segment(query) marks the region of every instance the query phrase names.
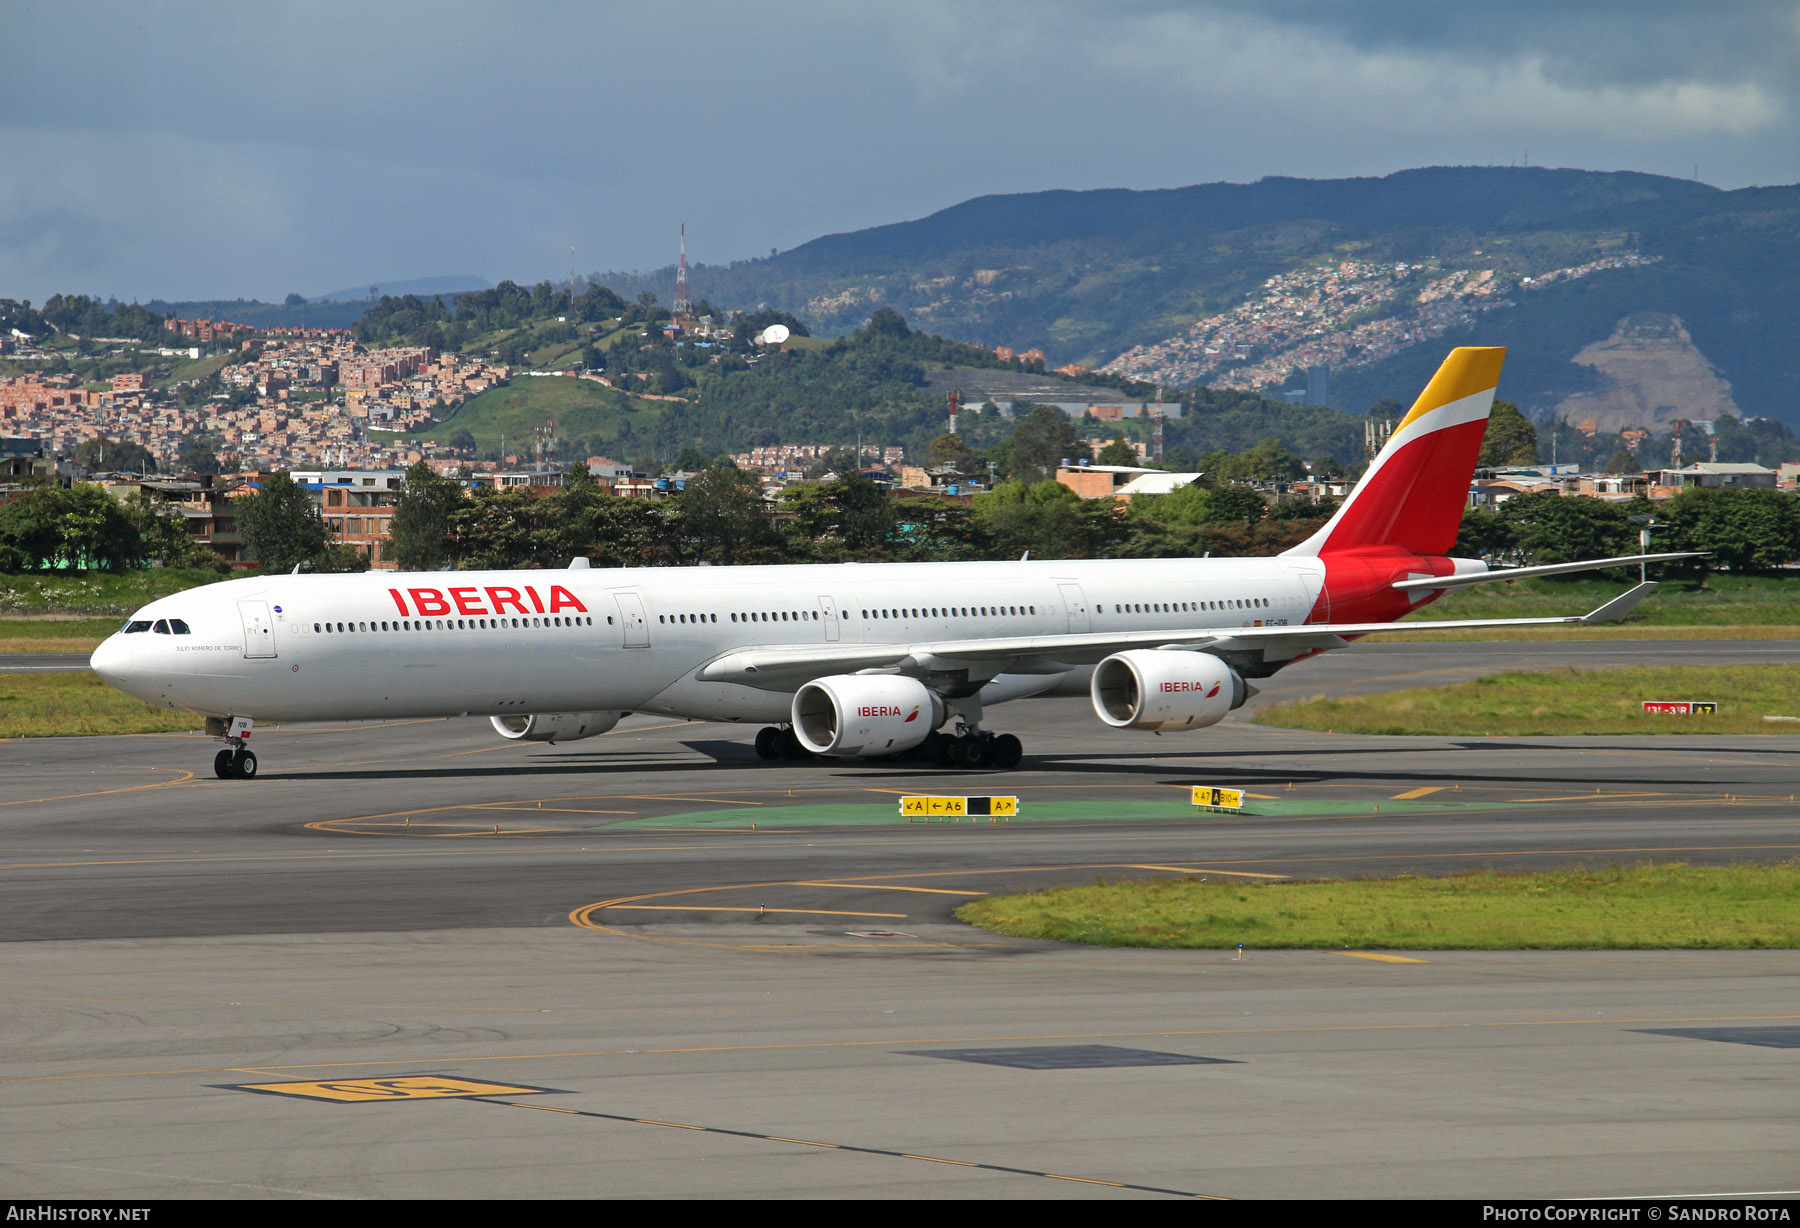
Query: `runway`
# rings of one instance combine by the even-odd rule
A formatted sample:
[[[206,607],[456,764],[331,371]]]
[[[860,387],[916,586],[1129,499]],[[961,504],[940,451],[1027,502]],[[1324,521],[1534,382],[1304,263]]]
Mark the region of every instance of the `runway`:
[[[783,1197],[1598,1196],[1776,1189],[1793,1184],[1795,1052],[1773,1045],[1800,1034],[1793,952],[1579,954],[1316,952],[1118,952],[1019,942],[962,927],[951,912],[976,894],[1055,882],[1192,873],[1241,879],[1666,859],[1771,861],[1800,855],[1798,736],[1520,739],[1326,737],[1232,722],[1181,738],[1113,733],[1074,700],[995,709],[1028,750],[1020,771],[984,775],[855,762],[760,763],[744,730],[634,718],[607,736],[558,747],[505,743],[477,720],[257,730],[258,781],[212,779],[210,741],[188,734],[0,743],[0,990],[10,1037],[0,1085],[0,1192],[9,1197],[722,1196]],[[1630,664],[1667,658],[1668,644],[1377,645],[1300,664],[1269,682],[1259,704],[1310,694],[1432,684],[1530,664]],[[896,799],[908,792],[1017,795],[1012,822],[903,823]],[[1682,663],[1794,659],[1788,641],[1674,645]],[[1254,796],[1242,816],[1194,812],[1191,784],[1240,785]],[[1667,1033],[1762,1028],[1759,1044]]]

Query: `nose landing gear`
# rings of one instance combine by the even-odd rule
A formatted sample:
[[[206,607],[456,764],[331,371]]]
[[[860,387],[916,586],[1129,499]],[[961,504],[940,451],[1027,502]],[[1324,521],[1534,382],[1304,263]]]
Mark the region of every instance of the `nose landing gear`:
[[[209,735],[223,738],[228,745],[214,756],[214,774],[221,779],[254,779],[258,769],[256,754],[248,749],[246,741],[250,736],[253,726],[253,718],[243,717],[217,718],[209,717],[206,721],[206,731]]]

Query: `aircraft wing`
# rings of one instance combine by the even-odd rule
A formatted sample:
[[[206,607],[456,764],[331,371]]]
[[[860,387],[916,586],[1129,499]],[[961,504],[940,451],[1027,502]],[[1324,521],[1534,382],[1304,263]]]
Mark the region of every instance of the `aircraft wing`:
[[[1094,664],[1116,652],[1134,649],[1198,650],[1227,640],[1236,648],[1287,640],[1299,651],[1343,647],[1348,638],[1376,633],[1481,629],[1526,626],[1587,625],[1621,620],[1658,585],[1647,581],[1584,615],[1560,617],[1218,627],[857,645],[781,645],[733,650],[710,661],[695,675],[700,681],[732,683],[785,692],[824,675],[872,670],[926,673],[986,666],[1008,673],[1058,672],[1077,665]]]

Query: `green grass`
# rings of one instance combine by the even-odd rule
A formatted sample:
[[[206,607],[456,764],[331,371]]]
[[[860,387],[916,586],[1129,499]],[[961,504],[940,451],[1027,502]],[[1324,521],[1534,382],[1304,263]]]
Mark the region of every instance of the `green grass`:
[[[956,910],[963,921],[1013,936],[1113,946],[1196,948],[1288,948],[1433,950],[1510,949],[1790,948],[1800,944],[1800,862],[1768,866],[1695,867],[1665,863],[1543,873],[1471,873],[1444,877],[1252,883],[1187,879],[1072,887],[974,901]]]
[[[71,639],[97,642],[117,631],[123,620],[112,616],[88,617],[64,616],[60,617],[18,617],[0,618],[0,652],[32,651],[17,647],[18,643],[41,639]]]
[[[205,569],[153,568],[130,572],[18,573],[0,574],[0,615],[32,615],[77,614],[93,616],[127,614],[154,599],[222,579],[217,572]],[[117,629],[116,619],[108,631]]]
[[[177,361],[170,371],[154,380],[156,386],[165,388],[175,383],[195,380],[207,377],[221,370],[235,354],[227,352],[195,360],[185,359]]]
[[[201,716],[156,708],[112,688],[92,674],[82,673],[0,674],[0,738],[107,735],[198,730],[203,724]]]
[[[446,442],[456,429],[469,429],[481,450],[498,449],[503,435],[509,448],[523,451],[531,445],[534,430],[554,417],[558,436],[566,438],[617,437],[621,422],[630,421],[636,440],[649,440],[664,403],[632,399],[595,381],[566,377],[519,377],[502,386],[487,390],[460,406],[452,416],[416,437]]]
[[[1452,736],[1557,736],[1603,734],[1772,734],[1800,732],[1800,722],[1766,722],[1764,715],[1800,716],[1800,666],[1750,665],[1688,668],[1563,669],[1545,672],[1503,674],[1455,685],[1340,698],[1316,698],[1259,711],[1255,723],[1338,733]],[[1684,716],[1646,714],[1640,709],[1643,700],[1688,700],[1717,702],[1717,714]]]

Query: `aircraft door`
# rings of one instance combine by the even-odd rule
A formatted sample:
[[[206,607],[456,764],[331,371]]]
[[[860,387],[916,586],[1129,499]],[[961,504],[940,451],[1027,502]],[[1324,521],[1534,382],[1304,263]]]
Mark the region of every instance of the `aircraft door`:
[[[649,635],[647,617],[640,596],[632,592],[616,592],[614,596],[619,610],[623,631],[622,646],[626,648],[640,648],[649,646]]]
[[[237,603],[244,635],[244,658],[275,658],[277,654],[268,602],[259,600],[244,600]]]
[[[1090,629],[1089,611],[1080,584],[1073,582],[1058,582],[1057,586],[1060,592],[1067,620],[1066,629],[1069,634],[1087,633]]]
[[[1299,581],[1304,590],[1307,606],[1303,620],[1328,623],[1330,619],[1330,603],[1328,591],[1324,585],[1323,567],[1316,568],[1298,563],[1288,563],[1287,568]]]
[[[830,642],[838,642],[840,634],[838,619],[833,598],[822,595],[818,599],[818,607],[820,611],[826,640]]]

